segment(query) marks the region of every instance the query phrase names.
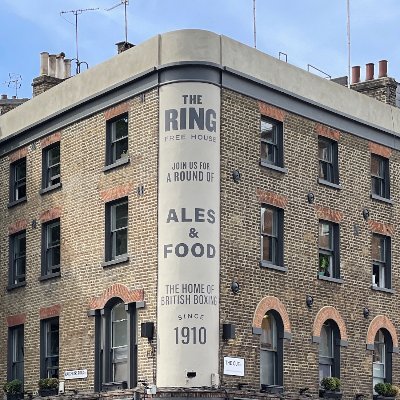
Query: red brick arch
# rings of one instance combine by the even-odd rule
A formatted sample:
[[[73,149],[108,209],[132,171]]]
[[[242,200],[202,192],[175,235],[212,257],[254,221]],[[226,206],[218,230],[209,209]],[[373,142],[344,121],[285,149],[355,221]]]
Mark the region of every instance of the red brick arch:
[[[125,285],[121,284],[114,284],[107,288],[100,296],[92,298],[89,305],[90,310],[102,309],[110,299],[117,297],[121,299],[126,304],[134,302],[139,302],[144,301],[144,289],[139,289],[129,290]]]
[[[261,329],[262,320],[265,315],[268,311],[273,310],[277,312],[281,317],[283,322],[284,332],[291,334],[291,326],[288,314],[282,302],[278,298],[271,296],[266,296],[258,304],[254,314],[253,321],[253,328]]]
[[[312,333],[314,337],[320,337],[322,327],[325,322],[330,319],[336,322],[340,332],[340,340],[347,341],[348,339],[346,327],[344,321],[337,310],[331,306],[325,306],[319,310],[314,320],[313,329]]]
[[[395,327],[393,323],[391,322],[389,318],[383,315],[377,315],[371,322],[368,329],[366,341],[366,345],[374,345],[375,336],[379,329],[383,328],[387,330],[390,334],[393,342],[393,347],[398,348],[398,339]]]

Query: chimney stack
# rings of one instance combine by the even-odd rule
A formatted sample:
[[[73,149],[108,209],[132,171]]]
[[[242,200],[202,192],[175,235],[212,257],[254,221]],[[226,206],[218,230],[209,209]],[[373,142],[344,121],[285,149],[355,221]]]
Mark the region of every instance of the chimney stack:
[[[134,44],[124,41],[116,43],[118,54],[119,54],[135,46]]]
[[[33,97],[40,94],[57,85],[63,81],[71,76],[71,59],[65,59],[65,53],[61,52],[61,53],[57,55],[46,52],[42,52],[40,55],[40,75],[33,79],[32,85],[33,89]]]
[[[0,115],[2,115],[8,112],[29,100],[28,98],[17,99],[15,95],[14,95],[10,98],[8,98],[7,94],[1,94],[0,99]]]
[[[388,66],[387,60],[379,60],[379,69],[378,78],[374,79],[374,63],[370,63],[366,64],[366,68],[365,81],[360,82],[360,67],[356,66],[352,67],[352,80],[351,89],[355,90],[361,93],[363,93],[384,103],[392,106],[396,106],[396,94],[397,84],[396,80],[387,76]]]

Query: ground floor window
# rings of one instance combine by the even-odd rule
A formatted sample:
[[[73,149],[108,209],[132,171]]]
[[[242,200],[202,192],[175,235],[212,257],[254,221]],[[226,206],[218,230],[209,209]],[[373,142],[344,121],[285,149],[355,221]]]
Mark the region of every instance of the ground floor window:
[[[96,313],[96,327],[95,384],[96,391],[135,387],[137,382],[137,355],[136,332],[136,308],[135,303],[125,304],[120,298],[113,298],[108,302],[104,308]]]
[[[59,317],[55,318],[47,319],[41,321],[41,378],[59,378]]]
[[[392,377],[392,340],[389,332],[381,328],[376,334],[374,341],[373,364],[373,389],[377,383],[384,383],[388,382],[391,383]]]
[[[16,379],[20,380],[22,383],[24,380],[24,325],[19,325],[14,327],[9,328],[8,359],[8,380],[10,381]]]
[[[283,325],[282,320],[279,314],[273,311],[270,311],[265,314],[261,324],[262,331],[260,339],[260,385],[274,385],[283,386]]]
[[[319,354],[319,381],[326,377],[335,377],[340,378],[340,336],[337,324],[332,320],[328,320],[323,324],[320,335]]]

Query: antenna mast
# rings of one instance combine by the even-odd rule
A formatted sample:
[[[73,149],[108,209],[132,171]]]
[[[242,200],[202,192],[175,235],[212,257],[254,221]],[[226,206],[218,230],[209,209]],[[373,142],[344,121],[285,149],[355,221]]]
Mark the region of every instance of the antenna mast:
[[[254,47],[257,48],[256,41],[256,0],[253,0],[253,23],[254,39]]]
[[[18,89],[22,88],[21,87],[21,84],[22,78],[20,74],[16,73],[9,73],[9,80],[3,83],[9,87],[13,87],[15,90],[15,96],[17,99],[18,95]]]
[[[80,71],[80,64],[83,63],[88,64],[85,62],[80,62],[79,60],[78,39],[78,15],[82,14],[83,12],[92,11],[98,10],[100,8],[88,8],[86,9],[82,9],[66,11],[62,11],[60,12],[60,16],[62,16],[62,14],[66,14],[71,13],[75,16],[75,32],[76,52],[76,58],[75,60],[77,64],[77,67],[76,69],[77,75]],[[71,21],[66,20],[69,22]]]
[[[129,42],[128,41],[128,28],[127,11],[127,7],[129,4],[129,0],[120,0],[120,3],[117,4],[108,9],[104,10],[106,11],[110,11],[120,6],[120,5],[124,5],[124,11],[125,29],[125,43]]]
[[[350,31],[350,0],[347,0],[347,28],[348,48],[348,88],[350,88],[350,82],[351,76],[350,78],[351,70],[351,50]]]

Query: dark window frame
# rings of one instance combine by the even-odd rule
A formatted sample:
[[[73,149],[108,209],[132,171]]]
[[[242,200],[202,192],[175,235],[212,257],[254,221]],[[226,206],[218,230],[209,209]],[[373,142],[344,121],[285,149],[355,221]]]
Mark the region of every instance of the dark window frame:
[[[324,220],[319,220],[318,229],[318,277],[325,278],[323,277],[328,277],[336,279],[340,279],[340,228],[339,224],[330,221]],[[330,247],[322,247],[320,241],[321,224],[329,225]],[[331,260],[331,263],[328,261]]]
[[[59,141],[42,149],[42,188],[41,193],[44,193],[50,190],[55,189],[61,186],[61,146]],[[58,162],[52,163],[50,166],[50,156],[53,151],[58,148]],[[54,169],[57,173],[52,173]]]
[[[375,341],[376,337],[381,330],[384,338],[384,347],[385,345],[384,354],[385,359],[384,362],[384,383],[392,383],[392,365],[393,341],[391,336],[389,332],[384,328],[380,328],[376,333],[374,340],[373,360],[372,363],[372,374],[373,390],[374,388],[374,365],[375,361],[374,361],[377,342]]]
[[[274,373],[275,377],[275,381],[272,385],[264,384],[262,382],[261,359],[260,362],[260,382],[261,390],[268,392],[268,386],[278,386],[283,387],[283,367],[284,347],[283,342],[284,338],[284,328],[283,321],[281,315],[277,311],[273,310],[269,310],[266,314],[270,314],[274,317],[276,325],[277,333],[277,345],[275,363],[274,367],[275,369]],[[260,338],[260,352],[269,350],[263,349],[261,341],[262,335]]]
[[[129,206],[128,197],[125,197],[106,203],[105,218],[105,259],[106,263],[115,261],[120,260],[125,260],[128,256],[128,249],[129,217]],[[127,208],[126,219],[127,219],[126,226],[119,228],[113,228],[114,223],[116,207],[126,204]],[[117,254],[117,246],[116,242],[117,238],[117,232],[121,231],[126,229],[126,252],[122,254]]]
[[[129,113],[125,113],[117,116],[111,119],[106,122],[106,167],[110,167],[124,164],[129,162]],[[123,120],[126,124],[126,130],[125,135],[117,139],[116,134],[117,126],[118,122]],[[118,149],[118,143],[122,142],[126,142],[125,147],[125,151],[120,152]]]
[[[24,339],[25,341],[24,332],[24,325],[22,324],[8,328],[8,343],[7,350],[8,348],[7,357],[7,380],[10,381],[16,379],[18,379],[24,382],[24,345],[25,347]],[[20,345],[18,341],[22,336],[22,360],[17,360],[18,356],[16,354],[16,347]],[[18,374],[18,364],[22,364],[22,374]],[[17,337],[17,343],[15,340]]]
[[[319,378],[321,378],[321,365],[331,365],[331,377],[335,377],[340,379],[340,355],[341,339],[339,327],[335,321],[331,319],[329,319],[324,322],[323,326],[328,326],[331,331],[332,339],[331,337],[332,343],[332,357],[321,356],[321,341],[320,344],[318,355]],[[323,328],[321,327],[321,333]]]
[[[127,360],[127,381],[120,382],[116,384],[112,381],[112,370],[111,335],[111,316],[113,307],[123,302],[121,298],[116,297],[109,300],[102,310],[98,310],[94,313],[95,319],[95,365],[94,388],[96,392],[104,390],[105,385],[109,390],[113,388],[117,389],[125,385],[129,388],[134,388],[137,384],[137,367],[138,363],[137,356],[137,331],[136,327],[137,323],[137,303],[133,303],[125,304],[125,309],[127,313],[127,335],[128,339]]]
[[[260,221],[261,257],[261,265],[266,267],[271,266],[275,266],[284,268],[284,210],[280,208],[267,204],[262,204],[260,209],[261,213],[260,217]],[[265,211],[262,210],[272,210],[273,214],[273,231],[275,227],[275,233],[269,234],[263,232],[263,216]],[[263,245],[265,238],[270,238],[270,243],[273,243],[272,249],[273,250],[269,249],[274,253],[271,260],[264,259]]]
[[[389,163],[389,159],[373,153],[371,153],[371,163],[370,167],[371,181],[371,195],[379,198],[390,200],[390,178]],[[373,174],[372,168],[373,161],[374,157],[379,164],[379,170],[378,174]]]
[[[262,166],[264,166],[273,168],[284,169],[284,148],[283,133],[284,131],[283,126],[283,122],[262,116],[260,120],[260,162]],[[262,137],[263,128],[263,123],[270,124],[273,128],[274,140],[269,140]],[[263,146],[267,146],[272,149],[273,159],[272,161],[267,158],[262,156],[263,152]]]
[[[391,245],[391,237],[374,233],[373,232],[371,246],[373,246],[372,242],[373,242],[375,238],[383,241],[384,247],[383,254],[385,259],[374,259],[371,250],[372,266],[372,287],[380,289],[392,289],[392,277],[391,252],[392,254]],[[382,275],[383,276],[384,284],[383,286],[380,284]],[[378,284],[375,277],[378,273]]]
[[[25,283],[26,279],[26,229],[15,233],[9,237],[9,287],[18,286]],[[23,254],[16,254],[16,250],[18,242],[22,238],[24,238],[25,248]],[[24,261],[23,262],[23,274],[18,274],[20,260]]]
[[[47,222],[42,225],[42,264],[41,273],[42,277],[46,277],[59,276],[61,268],[61,226],[60,219],[54,219]],[[58,225],[59,230],[58,234],[59,238],[58,242],[54,242],[50,244],[48,242],[50,235],[50,229]],[[53,253],[57,252],[57,247],[59,252],[59,263],[53,265],[49,263],[49,259]]]
[[[53,318],[45,319],[41,320],[40,331],[40,377],[43,378],[54,377],[59,378],[59,359],[60,353],[59,349],[60,339],[60,330],[59,317],[55,317]],[[49,343],[49,336],[51,337],[50,340],[52,340],[52,334],[57,333],[57,339],[56,344],[57,352],[53,352],[48,349],[52,347],[52,343]],[[57,326],[57,330],[51,330],[55,323]],[[54,359],[55,361],[54,365],[51,364]],[[56,371],[56,373],[50,373],[50,371]]]
[[[323,136],[318,136],[318,151],[319,169],[318,176],[321,183],[325,183],[325,182],[336,185],[339,185],[339,173],[338,150],[338,145],[337,141],[327,138]],[[322,143],[326,145],[328,150],[328,158],[320,158],[320,146]],[[320,172],[325,170],[325,175]]]
[[[9,200],[10,204],[16,204],[24,201],[27,197],[27,161],[26,157],[24,157],[10,164],[10,183],[9,188],[10,186]],[[18,172],[21,167],[23,168],[25,173],[22,178],[18,178]],[[21,189],[22,193],[19,193]]]

